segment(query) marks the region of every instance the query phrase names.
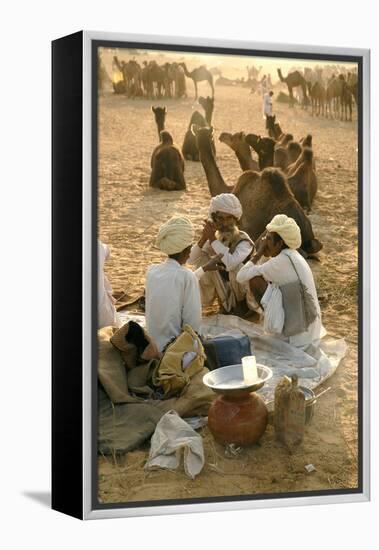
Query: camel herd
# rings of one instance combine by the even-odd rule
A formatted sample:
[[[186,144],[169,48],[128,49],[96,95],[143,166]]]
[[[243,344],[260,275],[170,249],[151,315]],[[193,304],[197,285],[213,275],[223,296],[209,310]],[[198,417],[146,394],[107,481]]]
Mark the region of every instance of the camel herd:
[[[215,151],[214,132],[211,124],[214,105],[214,98],[199,98],[200,105],[204,108],[205,116],[196,110],[191,116],[181,149],[175,144],[171,133],[165,129],[167,107],[152,107],[160,141],[153,151],[151,159],[151,169],[150,186],[168,191],[187,189],[184,175],[186,160],[200,161],[203,167],[211,197],[223,193],[234,193],[240,200],[243,210],[240,227],[249,234],[255,242],[264,231],[266,226],[276,214],[284,213],[295,219],[301,229],[302,239],[302,250],[305,256],[315,254],[323,247],[320,241],[315,238],[310,220],[307,215],[310,209],[317,190],[317,178],[312,146],[312,136],[308,135],[298,142],[294,140],[292,134],[284,133],[273,116],[270,122],[269,136],[263,136],[241,132],[234,134],[222,132],[218,140],[232,149],[238,160],[242,172],[234,186],[227,185],[224,180],[217,164]]]
[[[239,83],[245,86],[255,82],[255,89],[259,89],[259,83],[257,79],[262,67],[247,66],[248,81],[242,79],[235,81],[221,77],[221,71],[217,68],[208,69],[204,64],[189,72],[186,63],[168,62],[160,65],[154,60],[140,64],[134,59],[127,61],[121,60],[115,55],[112,62],[112,84],[114,93],[124,95],[129,98],[162,99],[178,99],[187,97],[186,77],[193,82],[195,95],[194,100],[198,99],[198,82],[208,82],[213,99],[214,95],[214,75],[220,74],[216,84],[233,84]],[[291,105],[295,103],[294,90],[301,89],[302,106],[306,108],[310,105],[312,116],[322,116],[348,121],[352,121],[353,104],[358,105],[358,77],[355,72],[341,73],[332,73],[329,77],[327,70],[322,68],[312,69],[305,67],[304,71],[292,70],[285,77],[279,67],[278,70],[279,81],[285,83],[287,87]],[[103,66],[101,58],[99,58],[99,89],[101,90],[104,84],[106,72]]]
[[[145,61],[141,65],[133,59],[128,61],[121,61],[114,55],[112,63],[112,81],[114,93],[123,94],[130,98],[161,99],[159,98],[172,99],[179,99],[187,96],[186,77],[193,81],[196,101],[198,96],[198,83],[204,81],[208,81],[213,97],[214,95],[213,74],[203,65],[188,72],[186,63],[168,62],[160,65],[154,60],[149,62]]]
[[[312,112],[312,116],[324,116],[328,118],[339,118],[340,120],[351,121],[352,117],[353,99],[356,106],[358,103],[358,77],[356,73],[338,74],[339,75],[332,74],[325,83],[322,76],[322,69],[315,72],[309,69],[304,69],[304,75],[298,70],[291,72],[285,78],[280,69],[278,69],[278,74],[280,81],[286,83],[291,101],[294,102],[293,90],[300,87],[302,91],[302,99],[303,107],[311,104]]]

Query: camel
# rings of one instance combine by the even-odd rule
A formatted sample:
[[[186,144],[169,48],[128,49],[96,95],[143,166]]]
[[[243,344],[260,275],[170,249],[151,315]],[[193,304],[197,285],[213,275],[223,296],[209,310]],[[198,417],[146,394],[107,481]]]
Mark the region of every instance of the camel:
[[[186,160],[191,160],[197,162],[200,160],[195,135],[192,129],[192,126],[202,127],[211,126],[211,124],[214,106],[214,98],[206,97],[199,97],[199,104],[204,108],[205,114],[205,119],[197,110],[192,114],[188,129],[185,135],[182,148],[182,152]],[[215,144],[212,139],[212,145],[213,153],[216,154]]]
[[[257,69],[254,65],[250,67],[248,66],[246,67],[248,75],[248,80],[252,80],[257,79],[263,67],[261,66],[258,68]]]
[[[212,98],[214,97],[214,93],[213,76],[209,70],[203,65],[189,72],[187,68],[186,63],[183,62],[179,64],[183,69],[186,77],[192,79],[195,89],[195,99],[197,101],[198,93],[197,83],[203,81],[208,81],[212,91]]]
[[[212,123],[212,119],[214,108],[214,98],[207,96],[206,98],[202,97],[200,97],[198,101],[199,103],[203,108],[205,112],[205,118],[209,127],[211,127]]]
[[[351,73],[349,72],[347,76],[347,84],[350,90],[353,95],[355,102],[355,103],[358,107],[358,77],[356,73]]]
[[[300,143],[302,146],[303,147],[308,147],[312,148],[312,134],[307,134],[306,136],[300,139]]]
[[[165,120],[167,112],[166,107],[156,107],[152,106],[151,108],[154,115],[158,133],[159,141],[161,138],[161,132],[164,130],[165,126]]]
[[[346,120],[352,121],[352,99],[353,95],[349,86],[343,75],[340,75],[339,78],[343,83],[340,98],[340,108],[341,106],[340,120]],[[347,112],[349,109],[349,118],[348,120]]]
[[[306,82],[303,75],[297,70],[288,74],[285,79],[282,74],[281,69],[277,69],[280,80],[281,81],[286,83],[291,101],[290,105],[293,106],[294,102],[293,91],[294,88],[301,87],[303,94],[303,105],[307,105],[309,102],[307,95],[307,89]]]
[[[261,136],[253,134],[247,134],[245,138],[246,143],[248,143],[258,155],[259,163],[259,169],[262,170],[267,167],[273,166],[274,162],[274,156],[275,142],[272,138],[264,137],[262,138]]]
[[[199,127],[206,127],[207,125],[206,121],[202,115],[196,110],[192,114],[188,128],[186,133],[184,139],[182,147],[182,153],[185,159],[197,162],[200,160],[199,156],[199,152],[196,141],[195,136],[192,129],[193,126]]]
[[[234,151],[239,162],[242,171],[251,170],[258,171],[259,169],[258,163],[252,158],[250,146],[246,143],[245,138],[245,134],[241,132],[233,134],[224,132],[219,135],[219,141],[226,144],[228,146]]]
[[[201,160],[206,176],[211,196],[215,196],[222,193],[234,193],[240,200],[243,212],[240,224],[241,229],[247,232],[254,241],[258,239],[266,229],[266,226],[276,214],[283,213],[295,219],[300,228],[302,237],[302,249],[305,254],[315,254],[322,248],[322,244],[314,237],[311,222],[293,195],[282,172],[275,168],[267,168],[260,175],[257,171],[248,170],[242,173],[234,187],[227,185],[223,179],[215,160],[211,145],[213,134],[213,128],[197,128],[196,135]]]
[[[321,113],[324,117],[325,111],[326,90],[320,81],[316,81],[312,86],[312,82],[308,82],[308,89],[312,107],[312,116],[316,115],[318,117]]]
[[[326,106],[327,110],[326,113],[329,111],[330,118],[337,118],[340,113],[340,99],[343,91],[344,83],[343,79],[338,78],[334,75],[333,75],[327,86],[326,93]]]
[[[279,123],[276,123],[276,115],[266,115],[266,127],[268,132],[268,136],[274,139],[274,140],[278,140],[282,133],[280,128],[280,133],[279,130],[280,126]]]
[[[317,190],[317,178],[313,168],[313,153],[312,149],[305,147],[303,150],[300,160],[296,161],[297,167],[296,169],[291,171],[287,176],[289,185],[295,197],[303,208],[308,212],[310,211],[313,200]]]
[[[128,62],[123,64],[122,69],[126,86],[126,92],[128,96],[134,98],[143,95],[142,86],[142,70],[139,64],[135,60],[131,60]]]
[[[157,64],[156,61],[151,61],[147,64],[146,60],[143,64],[144,66],[141,72],[141,79],[145,92],[146,97],[150,99],[158,98],[162,98],[162,90],[166,90],[167,82],[164,69]]]
[[[185,166],[183,157],[179,149],[173,142],[173,138],[169,132],[163,130],[161,133],[161,143],[154,149],[151,160],[151,164],[152,170],[149,184],[151,187],[169,191],[178,190],[185,190],[186,186],[184,176],[184,170]]]
[[[286,148],[289,142],[292,141],[293,141],[293,135],[290,133],[284,133],[286,134],[282,134],[280,138],[277,141],[276,147],[284,147]]]
[[[178,99],[182,97],[187,97],[186,90],[185,75],[183,69],[178,63],[174,62],[172,63],[167,63],[165,64],[171,88],[170,92],[172,97]]]

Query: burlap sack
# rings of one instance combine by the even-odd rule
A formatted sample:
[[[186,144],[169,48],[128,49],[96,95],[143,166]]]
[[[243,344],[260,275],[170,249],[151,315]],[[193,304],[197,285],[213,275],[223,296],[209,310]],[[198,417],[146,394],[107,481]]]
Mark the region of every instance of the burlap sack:
[[[129,322],[123,325],[120,329],[116,330],[110,339],[111,344],[120,352],[127,368],[128,369],[132,369],[142,362],[149,361],[155,358],[159,358],[160,354],[155,344],[145,330],[141,327],[139,327],[141,334],[147,343],[147,344],[142,353],[140,355],[138,352],[137,346],[133,343],[126,340],[131,322],[130,320]],[[135,323],[134,326],[139,325]]]
[[[181,417],[202,416],[207,416],[210,405],[217,396],[211,389],[204,385],[203,380],[204,375],[208,373],[208,369],[204,367],[196,374],[191,378],[190,382],[183,392],[179,397],[173,397],[168,399],[151,401],[149,402],[161,411],[165,413],[171,409],[176,411]]]
[[[115,329],[111,327],[106,327],[98,330],[98,377],[105,391],[113,403],[128,403],[139,402],[139,399],[133,397],[129,394],[125,366],[123,360],[120,354],[111,343],[110,340]]]

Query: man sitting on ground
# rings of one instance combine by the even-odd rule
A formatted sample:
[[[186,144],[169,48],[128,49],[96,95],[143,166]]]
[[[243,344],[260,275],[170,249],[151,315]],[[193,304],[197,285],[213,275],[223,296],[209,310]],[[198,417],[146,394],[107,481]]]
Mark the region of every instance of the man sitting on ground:
[[[280,286],[300,280],[306,290],[310,295],[317,314],[315,319],[306,330],[288,337],[280,336],[291,344],[298,347],[306,347],[311,344],[317,345],[320,339],[322,330],[321,315],[313,274],[307,262],[297,250],[301,244],[301,236],[300,229],[294,219],[288,217],[283,214],[275,216],[266,227],[267,231],[257,244],[257,250],[251,261],[247,262],[237,274],[237,281],[242,284],[248,282],[250,290],[259,304],[266,310],[273,295],[274,284]],[[263,256],[270,258],[265,263],[257,264]],[[296,316],[296,312],[290,312]]]
[[[211,198],[209,213],[211,220],[205,220],[200,240],[193,247],[189,259],[189,263],[198,266],[204,265],[211,258],[217,254],[221,254],[221,260],[224,267],[222,271],[207,272],[200,280],[201,297],[203,305],[211,305],[217,295],[221,308],[221,312],[242,315],[247,314],[248,308],[245,298],[247,289],[236,281],[236,274],[253,250],[254,244],[248,235],[238,228],[237,223],[242,215],[242,209],[239,199],[233,194],[225,193]]]
[[[199,331],[201,320],[201,304],[199,284],[199,279],[209,270],[219,269],[219,256],[216,256],[194,272],[184,266],[190,254],[194,238],[194,230],[191,221],[183,217],[174,217],[160,227],[156,242],[157,247],[169,257],[164,263],[150,266],[147,271],[145,288],[146,298],[146,322],[148,334],[152,337],[161,352],[167,343],[180,334],[185,323],[190,325],[194,331]]]

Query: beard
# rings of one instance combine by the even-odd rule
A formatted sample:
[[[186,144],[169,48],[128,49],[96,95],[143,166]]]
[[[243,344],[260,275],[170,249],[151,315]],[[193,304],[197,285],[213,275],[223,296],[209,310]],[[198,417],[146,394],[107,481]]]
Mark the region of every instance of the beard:
[[[216,238],[221,241],[224,245],[230,246],[230,245],[238,233],[239,231],[236,225],[234,223],[233,225],[227,226],[223,226],[218,229],[216,234]]]

